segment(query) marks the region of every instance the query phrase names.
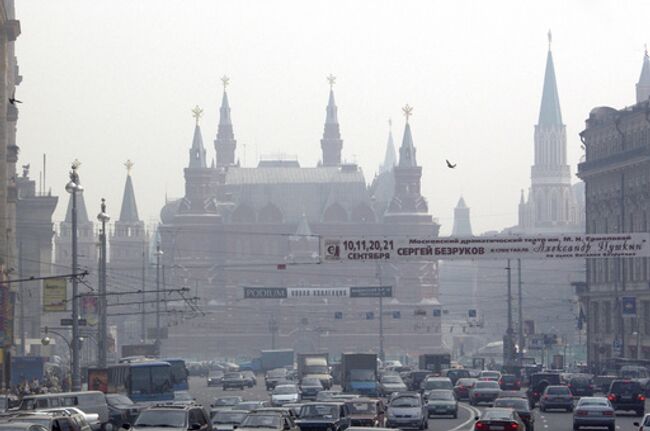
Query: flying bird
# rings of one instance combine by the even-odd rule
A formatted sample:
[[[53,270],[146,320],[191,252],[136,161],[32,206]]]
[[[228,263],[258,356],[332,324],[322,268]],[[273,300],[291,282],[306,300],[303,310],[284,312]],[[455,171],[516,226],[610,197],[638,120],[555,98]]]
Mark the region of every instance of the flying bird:
[[[16,103],[21,103],[23,102],[15,98],[15,91],[14,91],[11,97],[10,99],[9,97],[9,101],[13,106]]]
[[[456,167],[456,164],[452,164],[449,160],[446,160],[446,164],[448,168],[453,169]]]

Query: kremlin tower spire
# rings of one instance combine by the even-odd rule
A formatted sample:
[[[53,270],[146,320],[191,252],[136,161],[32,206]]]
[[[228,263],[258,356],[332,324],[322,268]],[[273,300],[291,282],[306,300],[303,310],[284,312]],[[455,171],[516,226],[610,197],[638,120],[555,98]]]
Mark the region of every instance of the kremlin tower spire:
[[[636,102],[639,103],[648,100],[650,97],[650,59],[648,55],[647,45],[644,52],[643,64],[641,72],[638,83],[636,85]]]
[[[192,144],[190,151],[190,158],[188,168],[207,168],[206,153],[203,143],[201,131],[199,124],[199,120],[203,112],[204,111],[197,106],[192,110],[193,116],[196,120]]]
[[[220,120],[219,122],[217,136],[214,142],[217,158],[216,162],[217,168],[221,168],[235,165],[235,152],[237,142],[234,137],[233,127],[231,117],[229,102],[226,88],[229,84],[230,77],[224,76],[221,79],[223,86],[223,90],[222,101],[220,109]]]
[[[379,174],[393,170],[396,164],[396,153],[392,133],[392,120],[389,119],[389,132],[384,161],[379,170]]]
[[[324,127],[323,138],[321,139],[322,157],[322,162],[323,166],[337,166],[341,164],[341,151],[343,142],[341,138],[337,114],[337,108],[334,98],[333,87],[337,78],[331,74],[327,77],[330,87],[329,99],[326,111],[326,119]]]

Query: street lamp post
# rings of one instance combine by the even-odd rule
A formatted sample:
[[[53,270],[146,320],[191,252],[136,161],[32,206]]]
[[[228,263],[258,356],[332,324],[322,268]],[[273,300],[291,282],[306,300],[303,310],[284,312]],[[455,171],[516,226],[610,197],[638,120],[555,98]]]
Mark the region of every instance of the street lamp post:
[[[160,243],[157,243],[155,255],[156,255],[156,334],[155,341],[157,353],[160,354],[160,350],[161,340],[160,331],[161,327],[160,323],[160,259],[163,253],[160,249]]]
[[[71,349],[72,353],[71,368],[71,374],[72,380],[71,385],[73,391],[79,391],[81,387],[79,355],[80,346],[79,341],[79,310],[78,281],[77,276],[72,276],[72,338]],[[71,228],[72,246],[72,273],[76,275],[79,271],[78,264],[77,238],[78,234],[77,229],[77,193],[83,192],[83,188],[80,184],[79,177],[77,170],[79,166],[79,162],[75,160],[72,164],[72,168],[69,174],[70,179],[65,188],[67,192],[71,194],[71,218],[72,224]]]
[[[105,199],[101,198],[101,210],[96,219],[101,222],[100,241],[100,276],[98,306],[99,315],[98,334],[98,366],[104,369],[107,365],[107,352],[108,348],[107,343],[107,295],[106,282],[107,278],[106,271],[106,263],[107,259],[106,248],[106,223],[111,219],[106,212],[106,208]]]

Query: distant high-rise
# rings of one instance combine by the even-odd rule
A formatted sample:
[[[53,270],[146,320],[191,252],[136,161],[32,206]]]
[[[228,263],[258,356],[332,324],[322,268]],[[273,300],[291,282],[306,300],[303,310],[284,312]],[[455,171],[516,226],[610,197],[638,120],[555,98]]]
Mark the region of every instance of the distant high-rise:
[[[454,210],[454,221],[452,235],[455,236],[473,236],[471,225],[470,218],[470,210],[467,206],[463,197],[461,196],[455,209]]]

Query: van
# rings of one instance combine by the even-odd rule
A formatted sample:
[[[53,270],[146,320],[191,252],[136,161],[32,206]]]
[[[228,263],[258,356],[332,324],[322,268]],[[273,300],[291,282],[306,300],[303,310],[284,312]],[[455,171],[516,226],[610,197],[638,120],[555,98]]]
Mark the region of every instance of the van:
[[[86,413],[95,413],[99,415],[99,420],[103,427],[109,422],[109,411],[106,399],[105,394],[99,391],[86,391],[84,392],[68,392],[48,394],[32,395],[28,395],[23,398],[18,408],[21,411],[37,410],[64,407],[76,407]]]

